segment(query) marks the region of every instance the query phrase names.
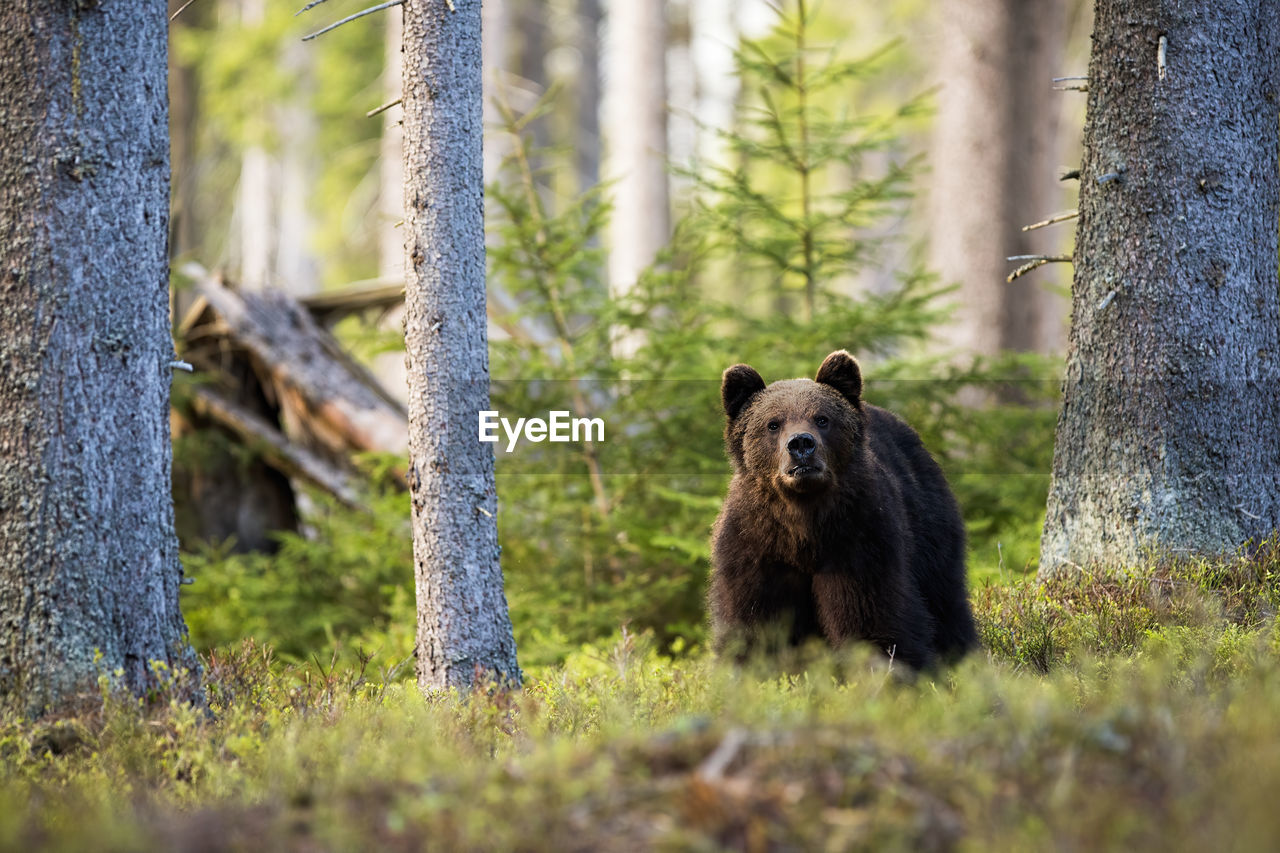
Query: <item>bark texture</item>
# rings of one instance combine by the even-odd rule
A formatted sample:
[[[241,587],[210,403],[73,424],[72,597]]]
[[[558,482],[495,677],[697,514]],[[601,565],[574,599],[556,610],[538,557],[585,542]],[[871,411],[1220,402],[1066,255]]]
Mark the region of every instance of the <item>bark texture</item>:
[[[629,0],[608,5],[604,137],[607,150],[606,177],[615,181],[608,237],[608,274],[611,287],[616,294],[629,291],[640,273],[669,241],[671,224],[666,160],[667,144],[666,30],[665,5],[661,0]]]
[[[1059,167],[1058,122],[1060,98],[1073,96],[1053,92],[1051,78],[1065,74],[1061,67],[1067,36],[1067,0],[953,0],[940,6],[942,24],[938,68],[940,83],[930,179],[931,263],[946,281],[959,282],[955,326],[948,343],[966,352],[993,355],[1003,350],[1060,352],[1064,337],[1064,300],[1042,285],[1049,269],[1010,284],[1004,279],[1015,266],[1005,259],[1012,255],[1057,254],[1064,238],[1061,228],[1022,232],[1021,228],[1059,211],[1064,193],[1056,175]]]
[[[13,0],[0,10],[0,360],[0,695],[30,715],[65,707],[84,694],[96,695],[98,674],[120,671],[125,685],[138,692],[153,682],[152,661],[197,671],[177,602],[181,576],[170,491],[169,391],[173,351],[168,319],[168,149],[166,10],[164,1],[73,3],[54,0]]]
[[[1280,303],[1277,287],[1278,144],[1277,71],[1280,6],[1269,0],[1240,0],[1219,4],[1199,0],[1098,0],[1095,15],[1073,293],[1073,317],[1041,559],[1042,575],[1093,564],[1126,564],[1153,550],[1225,551],[1273,531],[1280,522]]]
[[[492,448],[478,441],[478,412],[489,408],[489,373],[486,323],[483,201],[481,33],[480,0],[453,0],[454,11],[442,0],[408,0],[404,6],[404,63],[406,247],[406,348],[409,373],[410,471],[418,615],[417,668],[422,688],[470,687],[478,676],[519,682],[515,645],[502,583],[496,525],[496,494]]]

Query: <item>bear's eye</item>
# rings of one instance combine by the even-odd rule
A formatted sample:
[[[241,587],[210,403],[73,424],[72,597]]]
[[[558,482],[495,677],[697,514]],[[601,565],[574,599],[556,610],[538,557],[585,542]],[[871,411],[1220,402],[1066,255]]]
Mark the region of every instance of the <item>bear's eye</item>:
[[[767,427],[770,432],[777,432],[780,428],[780,424],[777,420],[773,420],[768,422]]]
[[[829,420],[826,416],[820,415],[815,418],[815,422],[818,427],[822,428],[826,428],[829,424]]]

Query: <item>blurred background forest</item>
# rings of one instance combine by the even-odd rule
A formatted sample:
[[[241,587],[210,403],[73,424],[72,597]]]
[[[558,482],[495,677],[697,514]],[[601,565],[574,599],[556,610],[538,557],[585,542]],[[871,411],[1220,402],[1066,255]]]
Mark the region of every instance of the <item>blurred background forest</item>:
[[[967,516],[972,584],[1035,569],[1049,476],[1071,266],[1053,262],[1007,283],[1021,256],[1069,255],[1072,225],[1021,230],[1074,206],[1075,183],[1060,179],[1078,163],[1084,101],[1061,78],[1083,73],[1090,11],[1078,0],[842,3],[699,0],[617,3],[606,0],[486,0],[484,25],[489,305],[493,407],[514,418],[563,408],[608,424],[604,444],[524,445],[496,455],[502,564],[522,666],[535,669],[619,631],[650,632],[660,650],[678,655],[702,645],[709,531],[729,476],[721,445],[720,371],[750,361],[768,380],[812,374],[828,351],[846,347],[863,359],[870,401],[904,415],[943,464]],[[301,37],[363,7],[336,0],[296,18],[294,7],[260,0],[196,0],[173,19],[170,60],[175,337],[198,371],[175,386],[175,498],[188,578],[181,604],[201,650],[253,637],[296,659],[333,648],[395,662],[413,653],[414,615],[409,510],[395,444],[325,442],[323,417],[290,406],[282,361],[215,328],[197,288],[201,268],[216,270],[251,309],[263,294],[287,294],[377,378],[350,370],[383,398],[392,423],[405,394],[398,300],[403,264],[398,8],[360,19],[304,43]],[[208,400],[245,403],[297,446],[273,449]],[[298,461],[308,452],[322,455],[323,476]]]

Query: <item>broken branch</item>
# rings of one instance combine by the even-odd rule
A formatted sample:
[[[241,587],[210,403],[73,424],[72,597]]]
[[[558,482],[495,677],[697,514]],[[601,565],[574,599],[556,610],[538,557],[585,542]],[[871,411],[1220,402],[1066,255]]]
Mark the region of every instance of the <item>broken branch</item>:
[[[272,425],[252,411],[219,395],[205,387],[195,386],[192,390],[193,407],[197,413],[220,424],[256,447],[266,459],[284,473],[307,481],[327,492],[352,509],[361,507],[358,493],[345,473],[327,463],[318,456],[300,445],[291,441]]]
[[[393,107],[402,103],[403,98],[395,98],[374,109],[367,112],[365,117],[373,117]]]
[[[1071,256],[1065,255],[1059,256],[1029,255],[1009,256],[1010,261],[1016,260],[1031,259],[1030,261],[1014,270],[1006,279],[1006,283],[1011,283],[1022,276],[1048,263],[1063,262],[1068,263],[1072,261]]]
[[[196,1],[194,0],[188,0],[184,3],[170,16],[169,21],[172,22]],[[323,3],[323,0],[319,1]]]
[[[311,0],[301,9],[294,13],[295,17],[317,6],[326,1],[327,0]]]
[[[389,0],[389,1],[363,10],[347,17],[309,35],[303,37],[303,41],[311,40],[338,27],[368,15],[396,6],[404,4],[404,0]]]
[[[1073,210],[1056,214],[1044,220],[1023,227],[1021,230],[1025,232],[1042,228],[1078,217],[1078,210]]]

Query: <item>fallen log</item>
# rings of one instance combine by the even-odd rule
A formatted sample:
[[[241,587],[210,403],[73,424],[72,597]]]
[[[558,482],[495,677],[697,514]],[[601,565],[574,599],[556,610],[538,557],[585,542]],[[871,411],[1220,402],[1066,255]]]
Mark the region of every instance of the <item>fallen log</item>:
[[[183,353],[197,368],[217,370],[228,346],[245,352],[280,409],[282,425],[291,439],[323,448],[343,458],[358,450],[407,454],[408,414],[365,367],[348,355],[330,333],[321,327],[299,301],[280,291],[238,293],[224,286],[217,276],[206,275],[197,282],[199,297],[178,331],[194,349]]]
[[[297,514],[279,512],[281,497],[289,507],[297,501],[290,482],[306,483],[332,495],[345,506],[360,507],[360,474],[352,458],[365,451],[406,456],[408,428],[406,409],[321,325],[360,311],[390,308],[403,297],[402,288],[378,287],[314,296],[302,302],[281,291],[239,293],[197,265],[189,264],[181,270],[194,281],[194,299],[174,331],[180,354],[195,370],[195,380],[175,389],[175,436],[214,428],[226,438],[212,450],[185,463],[197,466],[174,477],[179,489],[192,488],[192,494],[174,496],[193,510],[178,515],[189,522],[180,533],[185,541],[236,538],[238,549],[263,549],[261,521],[268,518],[297,530]],[[255,461],[247,469],[236,453],[226,453],[226,441],[246,447]],[[208,495],[223,495],[216,510],[208,503]]]
[[[224,427],[261,456],[266,462],[290,477],[303,480],[327,492],[352,509],[361,507],[358,491],[350,475],[298,444],[289,440],[279,429],[249,409],[234,402],[205,387],[196,386],[193,390],[191,398],[193,410],[198,415]]]

